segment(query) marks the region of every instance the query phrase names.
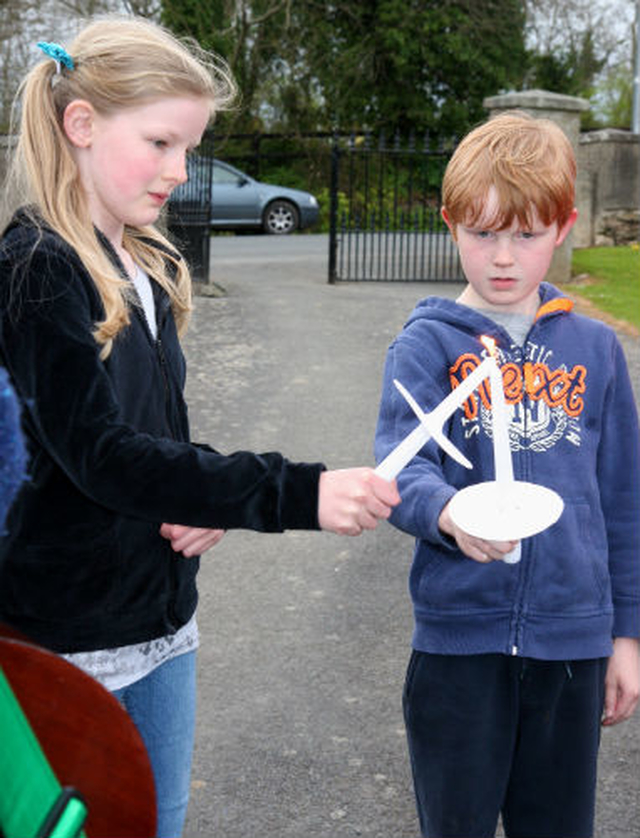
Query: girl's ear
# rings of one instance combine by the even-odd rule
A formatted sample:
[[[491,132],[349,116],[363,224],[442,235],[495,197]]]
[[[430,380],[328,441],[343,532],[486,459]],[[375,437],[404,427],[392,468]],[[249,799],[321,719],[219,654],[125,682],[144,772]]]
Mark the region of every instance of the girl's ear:
[[[93,106],[88,102],[84,100],[74,100],[69,103],[65,109],[63,117],[63,123],[64,131],[71,144],[78,148],[88,148],[92,143],[95,121],[95,112]]]

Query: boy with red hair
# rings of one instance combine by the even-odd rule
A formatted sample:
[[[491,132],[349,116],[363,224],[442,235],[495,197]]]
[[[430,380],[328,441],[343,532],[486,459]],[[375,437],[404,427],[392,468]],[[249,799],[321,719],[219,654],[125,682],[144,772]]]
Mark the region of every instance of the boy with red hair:
[[[592,835],[600,725],[617,723],[633,714],[640,689],[638,638],[640,634],[640,471],[637,412],[622,348],[610,327],[574,313],[571,301],[544,280],[553,255],[575,223],[574,192],[576,165],[571,144],[555,123],[507,112],[474,129],[459,145],[444,174],[442,214],[457,245],[467,284],[456,301],[432,297],[420,302],[388,352],[376,442],[379,461],[415,426],[415,417],[392,383],[398,378],[426,411],[433,409],[486,353],[479,338],[486,335],[496,340],[509,411],[509,436],[515,478],[553,488],[565,502],[563,514],[554,526],[522,542],[520,563],[501,561],[516,545],[473,537],[454,522],[448,508],[452,496],[470,484],[494,479],[490,400],[474,393],[443,430],[475,466],[468,472],[429,441],[397,479],[402,500],[390,521],[416,538],[410,585],[415,617],[413,648],[404,690],[404,710],[422,835],[432,838],[482,838],[494,835],[500,813],[507,836],[522,838],[585,838]]]

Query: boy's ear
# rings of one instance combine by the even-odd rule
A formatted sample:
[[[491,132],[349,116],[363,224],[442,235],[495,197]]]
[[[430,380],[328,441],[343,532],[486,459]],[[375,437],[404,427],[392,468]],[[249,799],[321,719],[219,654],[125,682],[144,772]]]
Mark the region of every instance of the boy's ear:
[[[441,209],[441,215],[446,224],[449,229],[454,241],[456,240],[456,227],[450,218],[448,213],[444,205]]]
[[[559,229],[556,241],[556,247],[561,245],[576,222],[578,215],[578,210],[574,207],[564,225]]]
[[[95,114],[95,110],[91,104],[84,100],[74,100],[69,103],[65,109],[63,117],[63,125],[64,131],[71,144],[78,148],[86,148],[90,146],[93,138]]]

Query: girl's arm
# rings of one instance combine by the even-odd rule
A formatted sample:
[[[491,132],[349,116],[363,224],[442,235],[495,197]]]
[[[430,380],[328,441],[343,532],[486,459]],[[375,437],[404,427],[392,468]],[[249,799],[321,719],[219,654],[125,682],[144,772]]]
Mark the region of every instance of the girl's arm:
[[[139,432],[122,418],[119,400],[91,332],[101,313],[93,283],[68,254],[42,247],[34,252],[18,288],[20,300],[14,299],[7,280],[1,306],[0,350],[24,405],[25,426],[40,448],[38,460],[31,468],[60,468],[84,497],[118,513],[153,522],[164,521],[207,529],[245,528],[276,533],[285,529],[316,529],[321,526],[345,533],[358,532],[370,526],[374,517],[387,514],[386,502],[394,498],[364,469],[328,479],[328,487],[321,489],[321,463],[293,463],[275,451],[262,454],[241,451],[226,455],[185,442]]]
[[[401,501],[396,480],[390,481],[383,480],[370,468],[362,467],[322,472],[319,477],[318,498],[318,520],[320,528],[342,535],[360,535],[364,529],[374,529],[380,520],[389,519],[393,509]],[[173,550],[189,556],[196,554],[193,548],[196,541],[203,545],[203,552],[217,544],[225,531],[167,524],[163,524],[161,534],[172,541]],[[195,447],[216,454],[220,454],[206,444],[194,443]]]
[[[390,483],[377,476],[370,468],[361,468],[322,472],[320,476],[318,521],[321,528],[343,535],[360,535],[364,529],[374,529],[380,519],[388,519],[392,509],[400,500],[395,481]],[[171,541],[173,550],[188,557],[202,554],[217,544],[225,534],[225,530],[200,528],[164,523],[160,529],[161,535]]]

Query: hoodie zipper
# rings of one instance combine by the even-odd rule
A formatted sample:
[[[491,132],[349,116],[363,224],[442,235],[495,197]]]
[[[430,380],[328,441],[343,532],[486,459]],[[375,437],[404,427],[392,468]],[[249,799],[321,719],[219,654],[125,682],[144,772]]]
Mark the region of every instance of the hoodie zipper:
[[[151,343],[154,347],[162,377],[164,393],[165,415],[170,438],[177,440],[177,436],[171,418],[171,391],[167,360],[163,342],[160,336],[167,318],[167,310],[162,311],[159,319],[156,315],[156,323],[157,333],[154,338],[144,312],[136,305],[135,314],[139,319]],[[171,550],[170,546],[167,542],[166,548],[169,554],[169,595],[167,603],[167,620],[170,626],[176,631],[179,627],[179,622],[175,610],[175,604],[178,586],[177,579],[177,561]],[[159,306],[155,306],[157,316]]]
[[[169,410],[170,408],[170,390],[167,363],[164,347],[162,339],[158,337],[155,341],[155,346],[161,372],[162,376],[165,396],[165,412],[172,438],[175,438],[175,436],[170,418]]]
[[[521,564],[517,567],[519,574],[514,604],[513,621],[513,626],[510,639],[510,656],[517,656],[521,654],[522,640],[522,634],[524,626],[524,609],[527,596],[532,568],[531,564],[534,559],[526,543],[521,546],[522,552]],[[535,326],[535,322],[527,334],[523,346],[518,348],[515,358],[510,359],[508,363],[517,363],[524,382],[524,367],[527,362],[527,348],[531,343],[530,339]],[[528,432],[528,419],[531,402],[527,391],[524,387],[520,407],[522,414],[523,437],[527,440]],[[530,453],[525,447],[520,455],[520,474],[515,476],[516,480],[528,480],[530,467],[529,461]]]
[[[527,545],[523,545],[523,552],[514,606],[513,623],[513,629],[510,638],[509,649],[511,656],[517,656],[521,654],[522,642],[522,635],[524,627],[524,611],[527,598],[530,588],[530,582],[535,559]],[[532,338],[535,332],[540,333],[539,325],[549,318],[560,316],[565,312],[565,308],[560,307],[544,312],[541,317],[539,313],[525,338],[523,345],[518,351],[519,356],[518,364],[524,381],[524,367],[528,360],[528,349],[534,349],[536,345],[541,346],[541,338],[534,342]],[[529,410],[532,405],[526,386],[523,390],[523,398],[521,404],[524,439],[528,437],[528,422]],[[530,477],[531,467],[530,463],[531,453],[526,447],[521,454],[520,462],[524,465],[520,475],[515,478],[527,481]],[[548,300],[541,307],[553,302]]]
[[[141,303],[136,287],[117,254],[108,240],[99,230],[95,228],[99,240],[121,275],[125,279],[131,284],[134,293],[138,298],[139,306],[133,306],[135,316],[137,316],[152,345],[154,345],[163,380],[165,399],[165,416],[171,439],[178,440],[171,420],[170,409],[171,400],[170,396],[171,392],[166,355],[160,335],[166,321],[168,307],[159,305],[153,293],[154,305],[156,309],[156,320],[157,336],[153,336],[145,314],[141,307]],[[167,621],[176,631],[179,625],[174,608],[177,589],[177,562],[175,557],[172,553],[170,545],[166,543],[166,548],[170,553],[170,593],[167,608]],[[157,316],[161,307],[161,318]]]
[[[165,396],[165,415],[171,439],[177,439],[171,416],[171,392],[167,360],[163,342],[160,336],[166,319],[166,310],[157,326],[157,336],[154,341],[155,346],[163,381]],[[178,565],[177,557],[171,552],[169,564],[169,582],[170,590],[167,605],[167,620],[177,630],[179,623],[175,609],[178,586],[178,581],[177,577]],[[170,546],[167,542],[166,548],[170,551]]]

